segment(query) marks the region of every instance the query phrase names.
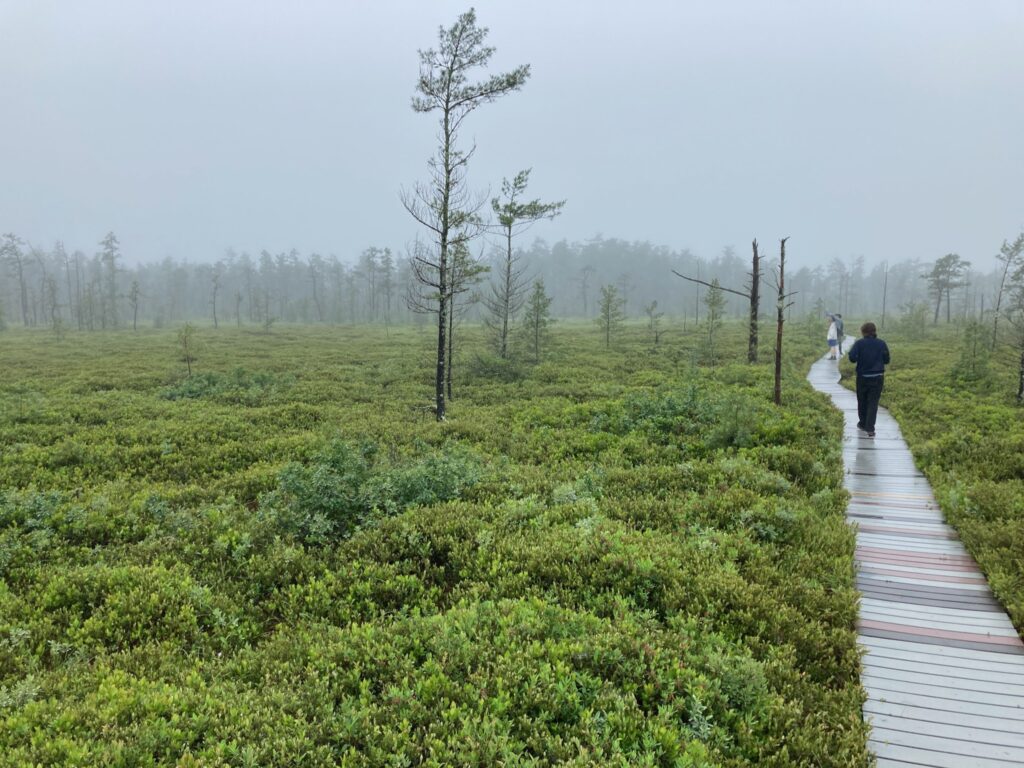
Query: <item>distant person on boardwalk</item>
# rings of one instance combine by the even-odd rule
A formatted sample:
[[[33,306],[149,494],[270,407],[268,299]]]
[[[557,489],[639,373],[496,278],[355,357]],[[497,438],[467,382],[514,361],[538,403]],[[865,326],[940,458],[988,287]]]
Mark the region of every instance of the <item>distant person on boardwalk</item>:
[[[880,396],[883,390],[885,366],[890,363],[890,354],[886,343],[877,337],[877,330],[874,323],[866,322],[861,327],[862,337],[856,341],[850,349],[848,356],[850,361],[856,364],[856,389],[859,421],[857,427],[871,437],[875,437],[875,425]]]
[[[833,360],[837,360],[838,334],[835,319],[829,314],[829,322],[827,332],[827,341],[829,349],[829,359]]]
[[[836,312],[832,317],[836,327],[838,353],[840,357],[843,355],[844,331],[844,325],[842,315]]]

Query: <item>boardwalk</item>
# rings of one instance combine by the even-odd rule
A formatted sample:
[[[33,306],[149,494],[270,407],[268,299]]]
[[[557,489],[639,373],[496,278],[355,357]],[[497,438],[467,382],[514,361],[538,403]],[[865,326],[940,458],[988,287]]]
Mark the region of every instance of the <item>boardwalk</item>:
[[[824,358],[813,366],[808,378],[815,388],[829,395],[845,416],[843,455],[846,472],[845,484],[851,495],[847,518],[857,524],[857,584],[861,592],[859,642],[865,650],[862,681],[869,696],[863,712],[871,725],[870,749],[877,755],[879,767],[928,766],[955,768],[1024,766],[1024,645],[1001,607],[996,603],[977,565],[942,518],[927,481],[916,468],[895,419],[880,409],[874,439],[858,431],[856,396],[839,384],[836,363]]]

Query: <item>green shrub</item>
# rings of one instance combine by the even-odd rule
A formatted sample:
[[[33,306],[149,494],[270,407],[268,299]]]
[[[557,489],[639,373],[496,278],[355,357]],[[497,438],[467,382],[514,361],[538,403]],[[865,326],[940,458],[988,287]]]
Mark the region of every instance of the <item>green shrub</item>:
[[[293,463],[284,468],[279,476],[277,489],[261,497],[260,504],[262,513],[272,518],[281,530],[308,542],[321,544],[333,539],[344,538],[378,514],[392,515],[414,505],[430,505],[457,498],[468,488],[480,481],[482,472],[479,461],[465,450],[453,449],[430,455],[416,462],[390,467],[378,466],[376,447],[367,443],[358,449],[336,439],[308,465]]]

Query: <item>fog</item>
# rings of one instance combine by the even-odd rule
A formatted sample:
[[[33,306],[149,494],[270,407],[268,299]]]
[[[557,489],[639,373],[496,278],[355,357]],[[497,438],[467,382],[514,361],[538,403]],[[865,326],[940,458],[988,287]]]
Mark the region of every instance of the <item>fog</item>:
[[[496,192],[503,178],[532,167],[531,196],[568,201],[563,215],[532,230],[547,241],[587,242],[598,235],[715,258],[729,244],[742,253],[753,236],[768,244],[788,234],[790,257],[797,268],[863,256],[867,263],[934,258],[952,250],[981,266],[1024,225],[1024,108],[1020,34],[1024,27],[1024,4],[1017,2],[704,3],[500,2],[475,2],[479,23],[490,29],[494,72],[528,62],[533,74],[522,90],[471,114],[461,135],[478,146],[468,176],[474,189]],[[173,259],[213,262],[230,246],[240,252],[316,251],[352,261],[370,245],[400,250],[420,233],[400,203],[399,191],[427,177],[426,161],[436,146],[436,120],[409,108],[418,72],[417,49],[435,46],[438,26],[451,24],[470,3],[438,2],[67,2],[0,0],[0,90],[5,98],[0,127],[0,229],[47,248],[58,239],[91,255],[107,231],[117,232],[126,265]]]

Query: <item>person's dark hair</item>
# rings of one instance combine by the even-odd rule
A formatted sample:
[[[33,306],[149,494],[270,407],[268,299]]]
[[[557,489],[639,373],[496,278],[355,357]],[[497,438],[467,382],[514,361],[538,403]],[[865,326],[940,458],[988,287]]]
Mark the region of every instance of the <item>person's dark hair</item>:
[[[866,322],[861,326],[861,330],[862,336],[867,337],[877,337],[877,328],[873,322]]]

